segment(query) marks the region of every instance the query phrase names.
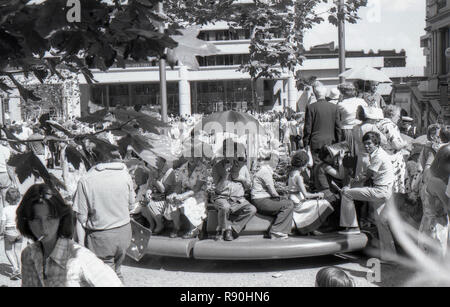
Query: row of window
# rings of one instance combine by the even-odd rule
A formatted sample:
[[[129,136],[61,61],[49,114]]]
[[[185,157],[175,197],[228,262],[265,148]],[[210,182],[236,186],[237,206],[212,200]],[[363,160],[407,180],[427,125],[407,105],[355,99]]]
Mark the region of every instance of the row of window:
[[[249,54],[234,54],[232,55],[217,55],[202,57],[198,56],[197,59],[199,63],[199,65],[204,67],[213,66],[222,66],[241,65],[249,62],[250,56]]]
[[[253,102],[251,80],[222,80],[220,81],[207,81],[191,82],[191,102],[193,112],[209,113],[213,112],[233,109],[234,110],[245,111],[249,105]],[[143,83],[141,84],[125,84],[103,85],[95,85],[91,87],[91,101],[96,104],[108,107],[146,105],[154,106],[158,108],[160,106],[159,83]],[[178,114],[179,110],[179,103],[178,82],[167,82],[168,102],[168,113]],[[269,96],[264,98],[264,104],[270,104],[273,98]],[[270,84],[274,85],[269,81],[265,80],[264,85],[264,91]]]

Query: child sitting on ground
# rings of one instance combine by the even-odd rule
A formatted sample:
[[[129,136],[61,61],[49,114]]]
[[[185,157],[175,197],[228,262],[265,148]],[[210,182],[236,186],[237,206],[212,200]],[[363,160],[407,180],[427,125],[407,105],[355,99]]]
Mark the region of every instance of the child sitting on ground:
[[[6,193],[5,200],[10,205],[3,209],[3,213],[1,221],[1,233],[4,233],[4,242],[5,252],[8,259],[12,266],[13,271],[10,277],[11,280],[17,280],[21,278],[20,268],[21,264],[21,255],[23,238],[16,228],[16,212],[18,205],[19,201],[21,197],[18,189],[14,188],[9,188]]]

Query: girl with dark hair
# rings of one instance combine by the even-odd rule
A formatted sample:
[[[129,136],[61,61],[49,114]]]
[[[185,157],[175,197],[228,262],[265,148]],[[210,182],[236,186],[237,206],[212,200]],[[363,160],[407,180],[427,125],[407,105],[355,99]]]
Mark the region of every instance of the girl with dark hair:
[[[355,287],[355,281],[350,277],[341,269],[333,267],[322,268],[317,274],[316,277],[316,287]]]
[[[113,270],[106,265],[90,251],[72,241],[73,229],[73,213],[71,207],[65,204],[60,194],[45,184],[37,184],[30,187],[24,196],[17,210],[17,228],[22,235],[34,241],[34,243],[28,246],[22,253],[21,259],[22,265],[22,286],[27,287],[96,286],[122,286],[121,282]]]
[[[327,218],[334,210],[328,201],[323,199],[325,193],[309,193],[306,189],[303,179],[302,172],[306,170],[309,160],[309,156],[306,151],[300,151],[295,153],[291,160],[291,169],[288,180],[288,186],[290,193],[290,198],[294,203],[294,211],[293,218],[296,229],[301,234],[305,234],[313,232],[320,227]]]
[[[448,214],[450,210],[449,196],[445,193],[449,181],[450,171],[450,145],[446,145],[439,150],[430,168],[424,172],[424,179],[425,184],[422,189],[421,193],[423,210],[423,216],[420,227],[419,246],[428,253],[436,253],[443,257],[447,255],[448,241]],[[436,242],[430,245],[429,241]]]

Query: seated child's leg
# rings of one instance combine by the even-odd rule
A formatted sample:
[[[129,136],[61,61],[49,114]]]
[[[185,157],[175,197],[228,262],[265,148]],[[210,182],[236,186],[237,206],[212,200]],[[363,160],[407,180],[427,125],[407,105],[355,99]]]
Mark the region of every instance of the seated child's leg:
[[[150,225],[149,228],[153,231],[155,227],[155,217],[152,211],[153,210],[150,210],[149,206],[146,206],[141,209],[141,215],[148,221]]]
[[[8,238],[8,236],[5,236],[4,242],[5,246],[5,252],[8,259],[12,266],[13,272],[16,272],[19,268],[16,258],[14,253],[13,244]]]
[[[16,258],[16,262],[18,265],[18,269],[20,272],[21,266],[21,257],[22,247],[23,239],[22,237],[15,242],[13,247],[15,256]]]
[[[230,206],[229,202],[225,199],[219,199],[215,200],[214,205],[218,211],[218,229],[216,230],[222,230],[231,229],[231,226],[228,219],[229,209],[230,211]]]
[[[178,232],[180,229],[181,225],[180,216],[181,214],[179,210],[176,210],[171,213],[171,218],[173,222],[174,226],[173,232],[174,231]]]

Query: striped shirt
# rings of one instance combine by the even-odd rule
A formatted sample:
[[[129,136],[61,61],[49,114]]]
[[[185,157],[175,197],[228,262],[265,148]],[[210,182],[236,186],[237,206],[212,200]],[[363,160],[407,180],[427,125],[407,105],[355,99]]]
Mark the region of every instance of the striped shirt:
[[[21,256],[22,268],[22,287],[121,287],[122,283],[113,270],[99,259],[89,250],[77,244],[69,239],[59,238],[52,252],[45,261],[40,243],[36,242],[26,247],[23,251]]]

